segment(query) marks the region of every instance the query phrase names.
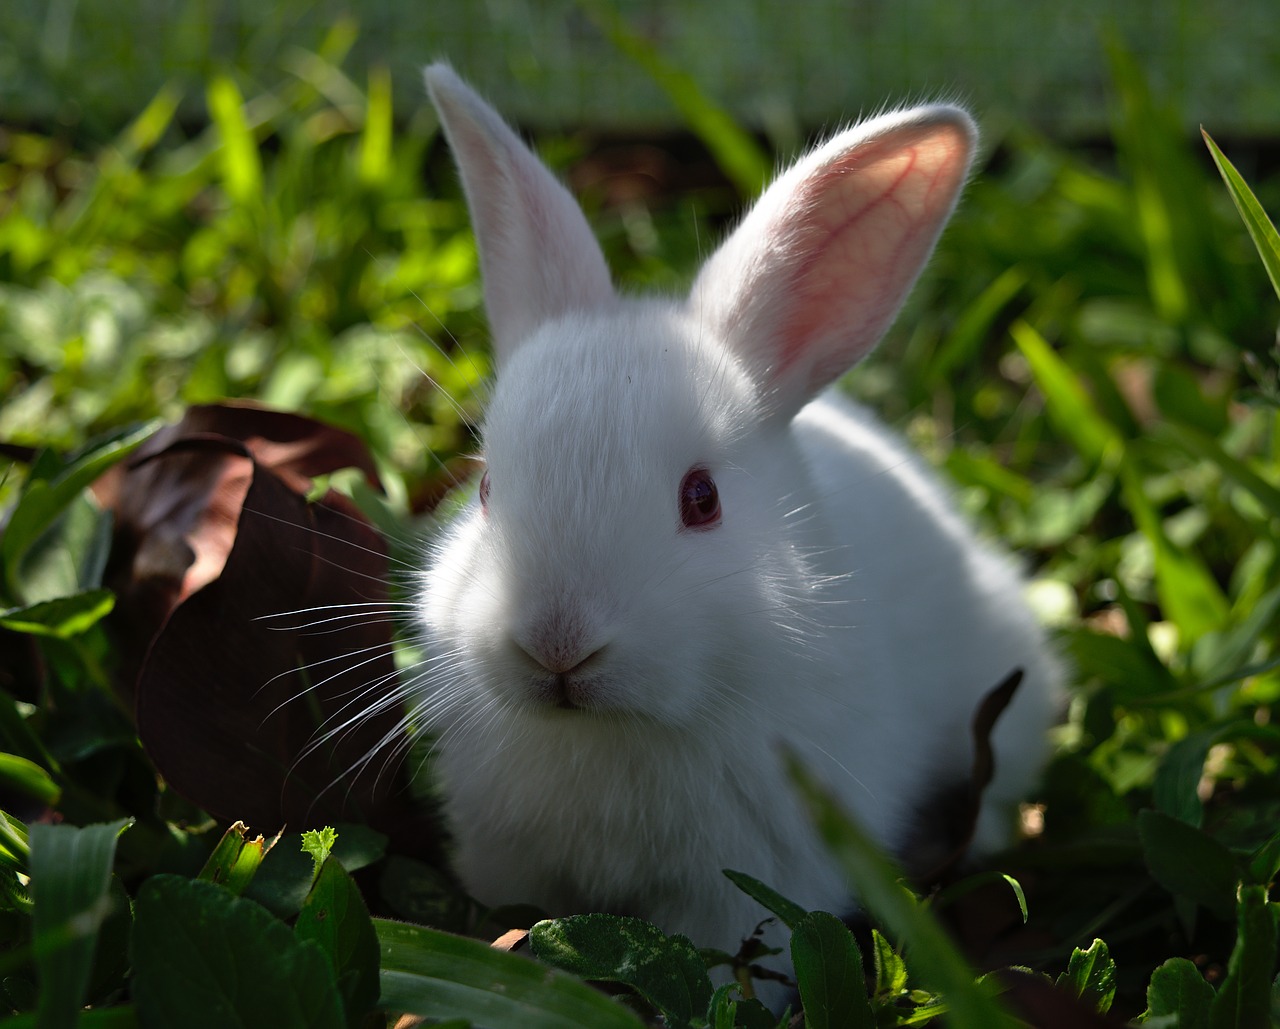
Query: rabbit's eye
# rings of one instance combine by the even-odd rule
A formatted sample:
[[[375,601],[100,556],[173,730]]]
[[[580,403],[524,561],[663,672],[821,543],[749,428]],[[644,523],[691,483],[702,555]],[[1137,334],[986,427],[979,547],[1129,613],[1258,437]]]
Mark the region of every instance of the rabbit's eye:
[[[490,479],[488,471],[483,473],[479,488],[479,497],[482,509],[487,511],[490,492]]]
[[[717,489],[714,480],[705,468],[693,468],[684,476],[680,489],[680,501],[681,517],[684,527],[692,529],[707,529],[719,524],[721,515]]]

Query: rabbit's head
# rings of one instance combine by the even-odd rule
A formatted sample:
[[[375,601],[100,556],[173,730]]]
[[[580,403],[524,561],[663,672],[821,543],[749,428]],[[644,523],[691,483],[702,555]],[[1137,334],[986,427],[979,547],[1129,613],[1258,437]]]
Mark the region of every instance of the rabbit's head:
[[[973,123],[956,108],[938,106],[885,115],[831,138],[778,178],[701,270],[687,300],[627,299],[615,293],[600,250],[576,202],[495,113],[447,68],[437,64],[427,72],[428,87],[458,161],[476,230],[498,377],[483,423],[485,470],[476,499],[437,542],[424,588],[423,614],[446,685],[436,702],[463,712],[499,709],[536,718],[629,721],[625,715],[693,729],[732,701],[756,707],[788,668],[821,652],[825,617],[817,605],[830,574],[818,572],[812,555],[838,545],[811,507],[825,470],[807,467],[791,436],[791,418],[875,345],[895,315],[947,220],[967,174],[974,142]]]

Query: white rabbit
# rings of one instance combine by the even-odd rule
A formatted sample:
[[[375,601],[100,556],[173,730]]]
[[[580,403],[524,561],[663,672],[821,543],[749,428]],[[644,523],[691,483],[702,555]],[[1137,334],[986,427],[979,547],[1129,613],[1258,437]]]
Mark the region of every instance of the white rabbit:
[[[634,914],[731,953],[768,913],[721,876],[724,867],[748,872],[805,907],[850,913],[856,902],[814,833],[782,766],[780,743],[798,753],[889,851],[909,849],[932,802],[966,780],[972,764],[971,719],[983,696],[1017,667],[1026,675],[994,734],[997,764],[973,845],[985,851],[1009,842],[1017,804],[1041,765],[1058,671],[1010,561],[977,539],[924,465],[870,415],[826,387],[878,343],[928,257],[966,179],[976,139],[971,118],[953,106],[929,106],[882,115],[832,137],[779,177],[698,275],[688,299],[619,297],[578,204],[495,113],[443,64],[425,76],[459,166],[476,232],[498,376],[482,427],[486,468],[477,496],[433,544],[419,602],[432,662],[417,684],[422,722],[439,734],[437,763],[462,881],[484,903],[532,902],[554,915],[597,910]]]

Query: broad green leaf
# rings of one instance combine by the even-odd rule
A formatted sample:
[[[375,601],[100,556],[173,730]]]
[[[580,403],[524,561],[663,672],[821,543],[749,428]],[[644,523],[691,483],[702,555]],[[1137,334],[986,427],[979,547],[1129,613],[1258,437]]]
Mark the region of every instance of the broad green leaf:
[[[1276,294],[1280,298],[1280,236],[1251,189],[1207,132],[1202,128],[1202,136],[1225,183],[1229,193],[1246,227],[1263,263]]]
[[[25,758],[12,754],[0,752],[0,781],[9,789],[18,791],[51,807],[57,804],[61,794],[61,788],[43,767]],[[4,846],[4,840],[0,836],[0,846]]]
[[[876,1022],[867,995],[861,955],[851,932],[837,917],[817,910],[809,914],[792,928],[791,949],[806,1025],[810,1029],[874,1028]]]
[[[83,827],[38,824],[31,827],[29,834],[34,943],[40,986],[37,1017],[42,1029],[75,1026],[92,970],[95,943],[99,927],[110,912],[109,886],[117,839],[129,822],[120,821]]]
[[[47,478],[36,478],[29,481],[12,512],[0,538],[0,556],[11,598],[27,601],[46,599],[57,594],[35,597],[23,593],[18,575],[21,562],[27,553],[81,493],[110,467],[126,457],[154,432],[155,424],[129,430],[93,448]],[[95,583],[76,583],[76,585],[99,585]]]
[[[479,1025],[526,1027],[530,1029],[642,1029],[642,1021],[626,1008],[573,977],[519,955],[499,951],[474,940],[418,926],[373,919],[382,952],[379,1007],[383,1010],[417,1014],[433,1019],[466,1018]]]
[[[905,962],[885,937],[878,930],[872,929],[874,963],[876,978],[876,995],[882,999],[893,999],[906,989],[908,978]]]
[[[12,570],[18,596],[28,605],[71,597],[83,591],[100,587],[102,573],[109,550],[112,531],[112,517],[101,509],[89,492],[82,492],[70,501],[62,512],[51,521],[47,528],[22,555],[20,563]],[[39,489],[42,484],[36,483],[33,488]]]
[[[1197,791],[1203,772],[1204,763],[1215,734],[1203,732],[1184,737],[1171,746],[1160,763],[1154,782],[1154,798],[1157,809],[1196,828],[1200,827],[1203,817],[1203,806]]]
[[[1203,906],[1225,920],[1232,918],[1235,910],[1236,889],[1241,877],[1238,863],[1229,850],[1204,832],[1168,815],[1152,810],[1142,810],[1138,817],[1138,826],[1145,862],[1154,879],[1171,892]]]
[[[228,828],[210,856],[198,876],[200,880],[222,885],[236,896],[242,894],[253,879],[263,859],[279,840],[279,834],[268,843],[261,835],[252,840],[247,840],[247,827],[241,822],[237,821]]]
[[[107,589],[93,589],[71,595],[43,601],[24,607],[11,609],[0,613],[0,626],[13,631],[61,639],[69,639],[85,632],[112,611],[115,603],[115,595]]]
[[[137,893],[132,947],[133,997],[142,1026],[221,1029],[226,1026],[253,1027],[306,1026],[310,1029],[342,1029],[346,1025],[330,962],[318,944],[297,940],[288,927],[256,903],[208,882],[158,874],[145,882]]]
[[[996,1028],[1016,1025],[992,996],[975,982],[976,975],[937,922],[901,884],[903,876],[841,808],[837,800],[792,756],[788,760],[790,774],[824,842],[841,865],[865,908],[905,944],[913,976],[943,995],[956,1024]]]
[[[233,202],[242,207],[248,207],[260,203],[262,192],[262,167],[256,141],[245,116],[243,98],[234,81],[228,75],[218,75],[210,82],[207,92],[207,103],[210,115],[220,134],[222,145],[222,172],[224,189]]]
[[[1211,1029],[1249,1029],[1271,1024],[1272,983],[1276,973],[1277,945],[1277,907],[1269,902],[1267,886],[1242,886],[1239,895],[1236,942],[1229,961],[1227,977],[1213,1002],[1210,1021]]]
[[[712,1029],[787,1029],[791,1019],[775,1016],[756,999],[745,1000],[732,996],[743,988],[737,983],[730,983],[718,988],[713,996],[707,1015],[707,1025]]]
[[[1164,694],[1178,688],[1178,681],[1150,650],[1118,636],[1081,629],[1072,629],[1063,634],[1074,665],[1085,675],[1097,676],[1114,689],[1117,696],[1129,700],[1140,697]]]
[[[714,992],[703,961],[694,945],[683,935],[667,935],[650,923],[641,919],[605,914],[589,914],[542,921],[531,927],[529,938],[531,953],[539,959],[587,980],[621,982],[631,986],[662,1012],[671,1025],[688,1026],[705,1015]]]
[[[1114,999],[1116,987],[1116,966],[1104,941],[1096,938],[1087,950],[1074,948],[1066,971],[1058,977],[1056,984],[1095,1006],[1099,1012],[1105,1013],[1109,1010]]]
[[[379,944],[365,903],[356,885],[337,860],[331,856],[324,863],[295,923],[294,932],[299,939],[313,941],[321,946],[333,966],[348,1025],[357,1025],[374,1007],[379,997]]]
[[[757,901],[781,920],[787,926],[793,929],[808,913],[801,907],[758,880],[744,873],[724,868],[721,872],[742,891]]]
[[[438,868],[419,860],[392,853],[385,862],[379,879],[379,894],[404,920],[453,932],[465,933],[474,923],[474,908],[465,896],[460,895],[455,882]],[[523,915],[515,914],[503,917],[504,925],[529,925],[545,916],[545,912],[530,906]],[[340,858],[348,868],[345,858]]]
[[[1101,468],[1083,484],[1064,489],[1043,486],[1037,487],[1027,507],[1025,536],[1028,543],[1040,547],[1055,547],[1080,534],[1097,515],[1114,488],[1115,477]]]
[[[1175,957],[1167,960],[1153,971],[1147,990],[1147,1009],[1144,1020],[1165,1016],[1175,1016],[1177,1029],[1210,1029],[1210,1010],[1216,992],[1192,962],[1184,958]]]

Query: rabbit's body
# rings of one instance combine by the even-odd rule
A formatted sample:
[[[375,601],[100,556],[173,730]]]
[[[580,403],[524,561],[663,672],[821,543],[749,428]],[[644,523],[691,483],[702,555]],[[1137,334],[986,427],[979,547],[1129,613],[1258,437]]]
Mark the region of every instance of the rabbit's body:
[[[949,107],[887,117],[880,135],[838,137],[787,174],[704,269],[688,301],[622,299],[613,293],[599,253],[574,203],[487,107],[443,68],[427,76],[462,168],[477,227],[500,371],[484,422],[486,473],[479,494],[435,544],[421,605],[434,660],[420,710],[439,734],[437,761],[462,880],[486,904],[530,902],[556,914],[595,910],[635,914],[730,952],[767,913],[720,875],[726,866],[751,874],[807,908],[851,910],[849,888],[822,849],[783,769],[783,745],[807,762],[888,849],[911,848],[930,803],[966,781],[973,761],[970,722],[983,697],[1017,667],[1026,676],[995,734],[997,776],[987,791],[976,846],[986,849],[1008,842],[1015,804],[1040,763],[1056,670],[1008,560],[978,541],[925,467],[866,411],[821,388],[878,340],[931,248],[967,170],[972,126]]]

